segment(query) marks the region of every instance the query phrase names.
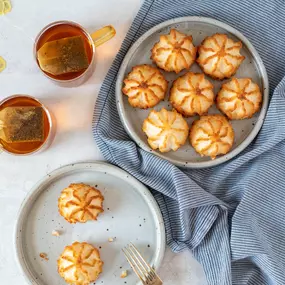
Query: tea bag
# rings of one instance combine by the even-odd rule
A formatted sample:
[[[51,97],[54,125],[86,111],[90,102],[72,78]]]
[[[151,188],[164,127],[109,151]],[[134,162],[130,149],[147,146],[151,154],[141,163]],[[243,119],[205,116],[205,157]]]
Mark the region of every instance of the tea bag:
[[[37,56],[40,66],[42,70],[49,73],[53,75],[59,75],[72,72],[77,72],[87,68],[89,64],[84,44],[83,38],[80,36],[75,36],[73,37],[69,37],[45,43],[37,52]]]
[[[8,143],[35,142],[39,142],[44,140],[44,110],[40,107],[7,107],[0,111],[0,138]]]

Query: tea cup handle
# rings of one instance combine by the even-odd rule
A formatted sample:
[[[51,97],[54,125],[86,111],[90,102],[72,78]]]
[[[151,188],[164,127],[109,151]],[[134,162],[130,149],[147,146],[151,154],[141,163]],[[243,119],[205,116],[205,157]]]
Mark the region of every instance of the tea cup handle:
[[[106,26],[98,30],[91,34],[91,36],[93,40],[96,47],[100,46],[101,45],[112,38],[116,35],[116,31],[113,26],[109,25],[110,26]]]

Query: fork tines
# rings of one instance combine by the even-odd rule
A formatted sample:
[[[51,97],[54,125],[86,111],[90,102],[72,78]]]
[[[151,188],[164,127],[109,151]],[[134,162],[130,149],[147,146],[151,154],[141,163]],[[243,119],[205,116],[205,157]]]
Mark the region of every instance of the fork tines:
[[[156,274],[152,267],[147,263],[135,246],[131,243],[121,250],[125,253],[124,254],[132,268],[140,279],[141,281],[146,282],[152,282],[154,279],[159,278]]]

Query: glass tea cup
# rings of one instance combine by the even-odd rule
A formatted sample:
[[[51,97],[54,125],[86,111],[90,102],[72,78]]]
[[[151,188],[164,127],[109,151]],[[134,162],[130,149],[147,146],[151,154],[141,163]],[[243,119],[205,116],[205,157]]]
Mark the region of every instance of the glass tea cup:
[[[48,25],[40,32],[35,41],[34,48],[34,56],[39,67],[43,74],[51,80],[58,85],[65,87],[75,87],[80,85],[86,81],[92,74],[94,70],[95,66],[95,55],[96,47],[104,43],[112,38],[116,33],[115,29],[111,26],[106,26],[90,34],[80,25],[74,22],[70,21],[58,21],[52,23]],[[79,36],[83,39],[84,45],[85,50],[88,62],[88,67],[79,71],[66,73],[58,75],[54,75],[43,70],[40,66],[38,55],[38,51],[47,43],[54,41],[72,37],[77,37]]]
[[[0,141],[1,150],[7,153],[14,155],[22,155],[20,156],[28,155],[40,152],[47,149],[50,145],[54,137],[55,129],[55,124],[50,112],[40,101],[33,97],[28,95],[13,95],[6,98],[0,102],[0,113],[8,109],[26,108],[25,107],[31,108],[35,108],[40,107],[42,111],[42,124],[43,122],[42,131],[42,140],[34,141],[18,142],[17,140],[11,141],[4,140],[1,136]],[[13,124],[13,121],[10,123]],[[8,126],[1,126],[4,127]]]

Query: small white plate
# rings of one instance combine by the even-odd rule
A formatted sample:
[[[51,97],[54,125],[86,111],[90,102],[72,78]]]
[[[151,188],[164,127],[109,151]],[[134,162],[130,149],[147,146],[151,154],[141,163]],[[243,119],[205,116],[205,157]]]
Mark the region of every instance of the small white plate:
[[[162,216],[158,206],[152,195],[146,187],[126,172],[114,166],[103,163],[81,163],[66,166],[56,170],[41,180],[30,192],[21,206],[16,227],[15,242],[17,258],[25,276],[30,284],[43,285],[61,285],[66,284],[57,272],[57,260],[65,246],[77,241],[81,242],[85,241],[99,248],[101,257],[104,262],[103,272],[95,284],[133,285],[139,281],[130,268],[121,250],[126,245],[131,241],[135,244],[151,265],[158,269],[163,257],[165,248],[165,231]],[[57,202],[61,191],[71,183],[77,183],[82,182],[94,186],[100,190],[105,197],[104,206],[104,212],[98,217],[98,221],[90,221],[84,224],[69,224],[58,212]],[[40,252],[47,253],[49,260],[45,261],[39,257]],[[128,269],[129,275],[125,279],[120,278],[121,272]],[[52,236],[52,230],[57,230],[62,234],[58,237]],[[114,242],[108,242],[109,237],[116,238]]]
[[[116,88],[116,99],[118,112],[125,129],[133,140],[143,149],[169,161],[179,166],[189,168],[198,168],[211,167],[222,163],[229,160],[246,148],[257,135],[263,123],[268,106],[269,96],[269,86],[267,74],[263,63],[259,55],[247,38],[234,28],[226,24],[211,18],[199,17],[184,17],[169,20],[154,27],[141,36],[132,46],[127,53],[122,63],[117,77]],[[176,151],[171,151],[167,153],[162,153],[158,151],[153,151],[148,144],[146,136],[142,130],[143,121],[146,119],[151,109],[145,110],[134,108],[129,104],[127,96],[122,94],[123,81],[127,74],[131,71],[132,67],[141,64],[153,64],[151,60],[151,50],[155,43],[159,41],[160,35],[169,33],[172,27],[184,33],[192,35],[195,46],[199,46],[205,37],[218,33],[224,33],[236,41],[242,41],[243,45],[241,52],[245,59],[239,68],[235,76],[240,78],[249,77],[258,84],[263,94],[263,101],[261,110],[249,119],[231,121],[235,134],[235,140],[232,150],[227,154],[219,157],[213,160],[209,157],[202,157],[193,149],[188,140],[185,145]],[[174,80],[188,71],[188,70],[176,75],[175,73],[162,71],[169,83],[169,89]],[[163,101],[152,109],[159,110],[164,107],[170,111],[172,108],[167,95],[164,101]],[[219,81],[207,78],[213,83],[215,95],[217,94],[222,84],[229,80]],[[189,70],[195,72],[202,72],[198,64],[194,63]],[[220,113],[215,104],[209,110],[210,114]],[[195,117],[187,118],[187,121],[190,127],[194,119],[199,117]]]

